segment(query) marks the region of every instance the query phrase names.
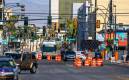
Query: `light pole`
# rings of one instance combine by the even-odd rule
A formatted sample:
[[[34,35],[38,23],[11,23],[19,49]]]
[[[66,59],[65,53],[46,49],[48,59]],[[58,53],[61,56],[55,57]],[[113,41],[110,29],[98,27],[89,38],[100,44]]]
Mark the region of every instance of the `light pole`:
[[[116,23],[116,5],[113,5],[115,14],[114,15],[115,20],[114,18],[115,22],[115,27],[114,25],[115,29],[114,27],[115,37],[114,41],[116,41],[116,28],[117,30],[116,26],[117,28]],[[114,52],[116,49],[116,45],[114,43]]]
[[[94,40],[96,40],[96,25],[97,13],[97,0],[95,0],[95,35]]]

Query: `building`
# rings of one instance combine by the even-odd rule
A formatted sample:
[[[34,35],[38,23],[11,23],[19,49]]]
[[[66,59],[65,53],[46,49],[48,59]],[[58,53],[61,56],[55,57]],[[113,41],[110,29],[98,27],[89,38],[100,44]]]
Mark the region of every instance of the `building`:
[[[83,3],[87,0],[59,0],[59,16],[60,20],[59,18],[59,24],[60,28],[64,30],[65,28],[66,20],[68,19],[72,19],[73,14],[72,16],[73,10],[72,11],[73,7],[73,3]]]
[[[51,9],[52,23],[52,27],[56,32],[58,29],[58,28],[59,24],[58,26],[59,20],[59,1],[61,0],[51,0]]]
[[[89,26],[89,21],[91,17],[89,14],[90,14],[89,7],[90,9],[90,4],[87,0],[84,4],[83,2],[83,5],[79,8],[78,13],[78,24],[79,22],[78,26],[77,39],[77,46],[78,50],[81,50],[81,41],[84,40],[88,40],[88,39],[91,35],[90,36],[90,31],[94,31],[93,30],[91,26]],[[92,37],[93,37],[93,36],[92,35]]]
[[[73,14],[72,18],[77,18],[78,14],[78,12],[79,8],[84,4],[82,3],[73,3],[73,11],[72,16]]]
[[[128,4],[129,0],[112,0],[113,2],[113,12],[114,14],[112,15],[115,15],[115,9],[117,14],[116,15],[117,20],[116,21],[117,24],[122,23],[123,25],[129,25],[129,14],[128,13],[129,9]],[[97,8],[98,6],[97,14],[98,12],[97,17],[97,19],[100,20],[101,23],[107,23],[108,19],[108,14],[105,13],[108,13],[108,5],[110,0],[97,0],[97,6],[98,4]],[[97,32],[105,28],[105,25],[107,28],[107,25],[101,24],[100,28],[95,29],[97,30]],[[92,0],[93,7],[94,9],[94,3],[95,5],[94,1],[96,0]],[[116,4],[116,8],[115,6]],[[125,26],[127,27],[129,26]]]
[[[4,9],[5,1],[4,0],[0,0],[0,20],[3,20],[4,18]],[[3,29],[3,22],[0,22],[0,29]]]

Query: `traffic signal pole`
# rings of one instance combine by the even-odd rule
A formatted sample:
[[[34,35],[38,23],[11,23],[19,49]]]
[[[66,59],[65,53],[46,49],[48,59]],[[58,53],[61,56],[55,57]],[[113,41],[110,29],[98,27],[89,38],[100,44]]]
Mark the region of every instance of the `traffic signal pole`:
[[[94,33],[95,31],[94,36],[94,40],[96,40],[96,25],[97,13],[97,0],[95,0],[95,29]]]

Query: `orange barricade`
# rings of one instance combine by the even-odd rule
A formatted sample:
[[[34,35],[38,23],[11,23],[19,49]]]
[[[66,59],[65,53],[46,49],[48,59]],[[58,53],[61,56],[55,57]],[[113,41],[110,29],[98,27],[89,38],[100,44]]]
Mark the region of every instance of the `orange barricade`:
[[[99,58],[97,60],[97,66],[103,66],[103,60]]]
[[[76,68],[80,68],[82,66],[82,62],[80,58],[76,58],[74,61],[74,65]]]
[[[49,54],[47,54],[47,60],[50,61],[52,60],[52,56]]]
[[[92,67],[96,67],[96,59],[94,57],[91,64]]]
[[[62,61],[61,60],[61,55],[59,53],[57,56],[56,54],[55,60],[58,62]]]
[[[118,51],[115,51],[115,61],[118,61],[119,57]]]
[[[42,60],[42,53],[38,53],[37,59],[40,60]]]
[[[90,61],[87,59],[89,58],[87,58],[84,63],[84,66],[90,66]]]
[[[92,61],[92,57],[88,57],[89,64],[91,65]]]
[[[76,62],[76,64],[77,68],[81,67],[82,63],[81,59],[79,57]]]

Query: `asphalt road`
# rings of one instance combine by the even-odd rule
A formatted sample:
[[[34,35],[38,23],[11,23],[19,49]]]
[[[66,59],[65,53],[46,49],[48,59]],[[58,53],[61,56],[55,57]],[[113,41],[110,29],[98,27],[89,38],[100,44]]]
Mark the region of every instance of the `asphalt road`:
[[[20,75],[20,80],[129,80],[129,67],[127,66],[112,64],[107,63],[102,67],[82,67],[78,69],[77,70],[74,66],[73,68],[72,62],[67,62],[63,63],[65,62],[58,63],[54,61],[50,62],[49,62],[45,60],[44,60],[40,62],[39,61],[39,66],[38,70],[36,74],[31,74],[28,72],[22,72]]]

